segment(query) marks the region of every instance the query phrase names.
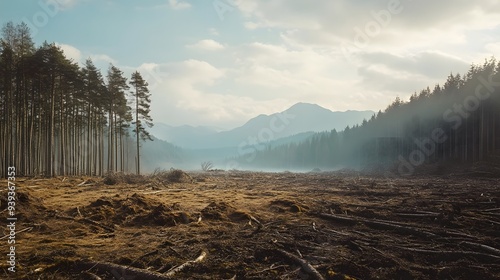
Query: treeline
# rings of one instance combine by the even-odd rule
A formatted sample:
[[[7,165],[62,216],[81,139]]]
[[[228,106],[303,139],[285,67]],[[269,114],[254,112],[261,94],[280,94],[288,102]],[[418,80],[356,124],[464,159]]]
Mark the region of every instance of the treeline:
[[[242,166],[258,166],[264,168],[285,168],[289,169],[320,168],[332,168],[345,166],[360,167],[379,165],[396,166],[400,174],[411,174],[418,166],[429,163],[450,161],[468,163],[486,160],[491,155],[498,152],[500,148],[500,64],[493,58],[480,65],[472,65],[465,75],[451,74],[443,85],[436,85],[432,90],[428,87],[412,95],[409,101],[403,101],[398,97],[384,112],[380,111],[370,119],[338,133],[334,131],[317,134],[306,141],[298,144],[291,144],[259,151],[250,160],[248,155],[243,156],[238,160]]]
[[[9,21],[2,29],[0,49],[0,175],[5,176],[8,166],[15,166],[17,175],[43,175],[47,176],[68,175],[102,175],[107,172],[116,171],[129,171],[130,166],[137,166],[136,171],[139,172],[139,155],[130,161],[129,156],[135,152],[134,142],[128,133],[132,130],[136,135],[138,140],[151,138],[145,128],[152,126],[152,120],[149,116],[149,95],[146,83],[138,72],[133,73],[129,84],[123,72],[115,66],[110,65],[105,78],[89,58],[82,68],[75,62],[67,58],[57,45],[44,42],[40,47],[35,47],[28,26],[23,23],[16,25]]]

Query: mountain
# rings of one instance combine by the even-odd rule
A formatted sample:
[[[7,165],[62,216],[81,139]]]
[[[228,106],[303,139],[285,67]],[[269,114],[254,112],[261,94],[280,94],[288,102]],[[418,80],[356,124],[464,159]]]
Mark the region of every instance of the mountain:
[[[166,140],[174,144],[184,148],[195,149],[209,149],[229,147],[239,147],[256,146],[260,144],[268,143],[283,138],[306,132],[316,132],[329,131],[335,129],[339,131],[348,126],[359,124],[365,119],[369,119],[374,113],[373,111],[356,111],[334,112],[315,104],[303,103],[297,103],[285,111],[268,115],[263,114],[251,119],[242,126],[231,130],[218,132],[214,128],[185,126],[177,127],[173,127],[162,124],[154,128],[152,134],[161,139]]]

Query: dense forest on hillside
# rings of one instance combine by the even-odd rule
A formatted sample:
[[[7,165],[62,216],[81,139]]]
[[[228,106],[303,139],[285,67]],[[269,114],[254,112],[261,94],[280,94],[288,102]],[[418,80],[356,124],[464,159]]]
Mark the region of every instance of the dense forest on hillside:
[[[16,25],[9,21],[3,28],[1,34],[0,55],[0,174],[4,177],[8,166],[15,166],[17,175],[101,175],[107,172],[128,171],[137,165],[136,147],[138,141],[151,138],[145,129],[153,124],[149,114],[149,95],[146,83],[138,72],[133,73],[129,83],[122,71],[111,64],[105,78],[89,58],[83,67],[66,57],[61,48],[54,44],[45,43],[35,48],[28,26],[23,23]],[[131,131],[137,137],[131,138]]]
[[[397,166],[400,174],[411,174],[415,168],[423,164],[450,161],[468,163],[486,160],[490,154],[497,153],[500,148],[500,64],[493,57],[480,65],[472,65],[466,75],[450,74],[444,85],[437,85],[431,90],[428,86],[419,93],[414,93],[406,103],[398,97],[384,112],[380,111],[370,119],[353,127],[347,127],[341,132],[334,131],[319,133],[302,143],[284,145],[259,151],[253,154],[240,156],[238,160],[241,166],[265,168],[309,169],[313,168],[362,167],[377,165]]]

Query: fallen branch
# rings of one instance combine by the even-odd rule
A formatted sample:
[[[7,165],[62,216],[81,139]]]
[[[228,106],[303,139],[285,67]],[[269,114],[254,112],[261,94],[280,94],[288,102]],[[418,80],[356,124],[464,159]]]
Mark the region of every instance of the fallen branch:
[[[319,217],[342,222],[353,223],[363,223],[368,226],[375,227],[388,230],[394,230],[398,231],[402,233],[406,233],[422,237],[429,238],[435,238],[439,236],[430,232],[424,231],[410,226],[393,224],[388,221],[378,220],[371,220],[359,218],[354,218],[350,217],[331,214],[321,213],[317,213]]]
[[[436,255],[443,259],[448,258],[456,258],[473,257],[477,257],[495,259],[496,261],[500,260],[500,256],[482,253],[471,251],[440,251],[423,249],[407,248],[408,247],[393,246],[396,248],[417,253],[429,254]]]
[[[156,272],[146,270],[132,267],[128,267],[112,263],[103,262],[83,261],[78,261],[74,263],[75,269],[88,271],[94,269],[108,272],[114,275],[115,274],[124,278],[125,279],[130,279],[130,277],[133,277],[144,280],[170,280],[171,278]]]
[[[27,227],[29,228],[25,228],[14,233],[16,234],[16,235],[23,232],[27,231],[31,231],[33,228],[34,227]],[[7,235],[6,235],[0,238],[0,240],[4,239],[10,236],[10,234],[9,234]]]
[[[147,192],[143,192],[143,194],[156,194],[164,192],[184,192],[189,190],[187,189],[164,189],[166,190],[162,190]]]
[[[259,228],[263,226],[261,222],[251,215],[249,214],[248,216],[250,220],[250,224],[251,226],[251,221],[253,221],[258,224],[258,226]]]
[[[85,185],[87,182],[87,180],[84,180],[84,181],[77,185],[77,187]]]
[[[102,280],[102,278],[95,274],[87,271],[83,272],[87,278],[87,279],[94,280]]]
[[[156,249],[152,251],[144,254],[137,258],[131,263],[128,265],[130,266],[136,262],[141,259],[143,259],[152,255],[154,255],[158,253],[159,252],[158,249]]]
[[[460,244],[466,245],[467,247],[476,249],[480,249],[484,251],[495,255],[500,256],[500,250],[490,246],[482,244],[471,242],[466,241],[462,241]]]
[[[324,280],[325,278],[312,266],[304,260],[288,252],[281,249],[275,249],[278,253],[291,260],[300,265],[304,271],[314,278],[311,279],[321,280]]]
[[[72,220],[78,222],[84,222],[95,226],[100,227],[111,232],[114,232],[115,230],[114,228],[104,225],[96,221],[86,218],[78,218],[62,215],[56,214],[55,217],[67,220]]]
[[[246,275],[256,275],[269,271],[275,270],[281,268],[287,267],[287,265],[281,265],[275,266],[273,265],[275,264],[271,265],[271,267],[258,271],[254,272],[247,273]]]
[[[171,277],[175,275],[176,273],[180,272],[186,268],[200,262],[204,260],[207,254],[205,251],[202,251],[200,255],[196,259],[192,261],[188,261],[183,264],[169,270],[165,275],[169,277]]]
[[[80,217],[84,217],[83,216],[81,213],[79,209],[79,207],[76,207],[77,212]]]
[[[439,216],[439,214],[431,214],[413,213],[396,213],[396,215],[400,217],[413,218],[435,218]]]

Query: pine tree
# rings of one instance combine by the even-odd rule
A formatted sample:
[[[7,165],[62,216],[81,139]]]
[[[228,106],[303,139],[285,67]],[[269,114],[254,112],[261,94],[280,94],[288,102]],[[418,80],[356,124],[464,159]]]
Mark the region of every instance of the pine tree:
[[[120,124],[119,118],[124,116],[123,104],[126,104],[125,92],[130,88],[127,84],[127,79],[123,76],[123,72],[115,66],[111,65],[108,71],[107,80],[108,80],[107,93],[105,100],[108,113],[108,172],[117,171],[117,134],[121,132],[119,128]]]
[[[134,98],[135,106],[135,120],[133,123],[135,127],[133,131],[136,137],[137,161],[137,174],[140,174],[140,140],[144,141],[148,140],[153,141],[152,137],[146,129],[146,125],[149,128],[153,126],[153,121],[149,114],[150,112],[150,96],[148,88],[148,84],[142,77],[140,73],[136,71],[132,75],[130,83],[135,90],[131,92]]]

